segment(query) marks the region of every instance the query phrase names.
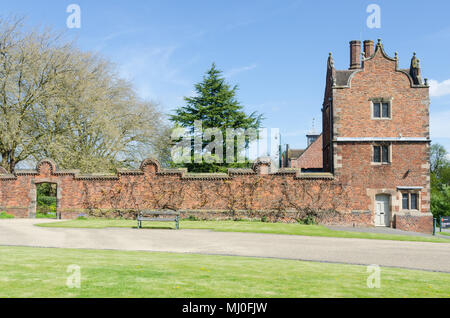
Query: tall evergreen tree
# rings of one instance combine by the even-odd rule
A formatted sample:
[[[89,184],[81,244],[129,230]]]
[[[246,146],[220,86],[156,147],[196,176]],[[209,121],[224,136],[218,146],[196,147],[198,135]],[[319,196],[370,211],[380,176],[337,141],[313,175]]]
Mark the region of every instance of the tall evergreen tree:
[[[177,109],[170,119],[177,126],[187,128],[193,136],[195,121],[201,121],[202,125],[202,136],[206,128],[218,128],[222,133],[224,142],[226,139],[226,132],[227,128],[254,129],[259,129],[262,119],[262,115],[255,112],[248,115],[243,111],[243,106],[236,100],[237,84],[233,87],[226,83],[221,71],[213,64],[203,77],[203,81],[195,85],[196,96],[184,98],[186,105]],[[243,167],[248,166],[248,162],[244,163],[229,163],[209,163],[204,160],[200,163],[189,163],[183,164],[189,171],[198,172],[225,172],[227,168],[234,167]],[[235,141],[235,159],[238,150],[237,141]],[[203,150],[210,141],[204,141],[202,145]],[[223,149],[224,160],[226,155],[226,147],[224,144]],[[247,135],[246,140],[247,147],[251,139]],[[192,145],[192,159],[194,155],[194,149]]]

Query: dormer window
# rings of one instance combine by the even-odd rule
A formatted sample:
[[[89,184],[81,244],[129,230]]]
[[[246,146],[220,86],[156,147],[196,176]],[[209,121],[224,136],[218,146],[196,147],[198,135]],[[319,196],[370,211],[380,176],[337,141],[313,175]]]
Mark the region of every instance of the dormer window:
[[[371,104],[372,112],[372,119],[390,119],[391,117],[391,102],[390,100],[382,99],[373,99]]]

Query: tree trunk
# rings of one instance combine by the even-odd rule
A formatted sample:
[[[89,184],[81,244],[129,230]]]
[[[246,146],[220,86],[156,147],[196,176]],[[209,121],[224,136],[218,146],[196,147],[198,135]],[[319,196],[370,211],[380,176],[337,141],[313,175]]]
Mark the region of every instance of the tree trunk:
[[[8,171],[8,172],[13,173],[16,165],[17,163],[15,159],[11,156],[11,152],[1,153],[2,158],[1,165],[1,166]]]
[[[9,172],[10,172],[9,168],[8,157],[9,157],[7,153],[2,153],[1,155],[2,157],[1,166]]]
[[[9,172],[13,173],[15,170],[16,163],[15,159],[10,159],[9,166]]]

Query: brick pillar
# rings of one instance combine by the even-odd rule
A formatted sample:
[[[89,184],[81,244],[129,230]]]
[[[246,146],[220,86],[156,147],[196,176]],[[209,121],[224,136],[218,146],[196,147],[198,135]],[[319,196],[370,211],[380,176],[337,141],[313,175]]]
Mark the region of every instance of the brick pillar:
[[[366,40],[363,42],[364,48],[365,57],[367,58],[373,55],[374,51],[374,41],[372,40]]]
[[[272,166],[271,159],[268,157],[260,157],[253,163],[252,168],[257,174],[262,175],[266,175],[270,173],[271,171],[271,164]]]
[[[350,68],[348,69],[357,69],[361,68],[361,62],[360,58],[361,52],[361,42],[358,40],[352,40],[354,41],[350,41]]]

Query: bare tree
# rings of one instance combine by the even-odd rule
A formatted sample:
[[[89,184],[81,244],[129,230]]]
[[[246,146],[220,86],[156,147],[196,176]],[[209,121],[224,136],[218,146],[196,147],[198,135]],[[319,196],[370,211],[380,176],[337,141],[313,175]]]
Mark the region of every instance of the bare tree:
[[[73,43],[64,41],[62,36],[50,30],[28,30],[21,19],[0,20],[0,147],[1,165],[11,172],[19,162],[32,159],[38,160],[44,157],[52,157],[62,168],[79,168],[83,171],[101,171],[112,170],[121,166],[129,166],[151,153],[157,156],[167,130],[163,114],[154,103],[140,100],[135,94],[132,86],[117,75],[113,64],[101,57],[91,53],[80,51]]]

